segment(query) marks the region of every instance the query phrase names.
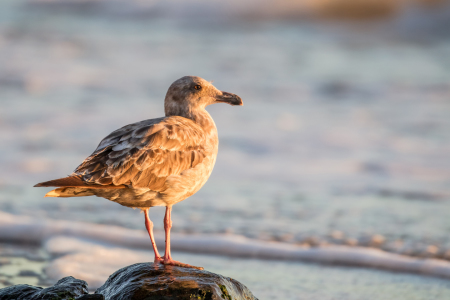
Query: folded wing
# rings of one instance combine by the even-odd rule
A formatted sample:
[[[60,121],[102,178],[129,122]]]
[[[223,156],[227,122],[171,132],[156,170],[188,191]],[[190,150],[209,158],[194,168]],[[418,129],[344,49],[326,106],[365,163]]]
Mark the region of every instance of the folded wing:
[[[129,186],[135,188],[149,188],[155,191],[162,191],[167,177],[173,175],[178,175],[185,170],[192,168],[203,161],[205,157],[205,136],[201,128],[191,120],[182,117],[174,116],[163,118],[148,120],[128,125],[115,131],[102,140],[97,148],[74,172],[73,176],[78,176],[89,185],[116,186]]]

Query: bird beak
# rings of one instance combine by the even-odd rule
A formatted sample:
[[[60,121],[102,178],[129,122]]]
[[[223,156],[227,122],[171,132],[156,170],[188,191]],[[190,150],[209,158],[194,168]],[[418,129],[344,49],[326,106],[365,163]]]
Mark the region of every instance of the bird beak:
[[[242,99],[238,96],[234,94],[226,92],[222,92],[222,94],[215,97],[216,101],[219,102],[227,103],[234,106],[235,105],[243,106],[243,102]]]

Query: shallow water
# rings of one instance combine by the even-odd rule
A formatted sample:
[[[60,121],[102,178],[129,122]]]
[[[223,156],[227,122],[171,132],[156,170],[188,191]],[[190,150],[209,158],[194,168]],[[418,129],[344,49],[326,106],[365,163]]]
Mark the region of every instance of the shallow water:
[[[48,190],[32,188],[35,183],[67,175],[94,150],[100,139],[120,126],[145,119],[163,116],[163,96],[171,82],[186,74],[197,75],[213,81],[218,88],[241,95],[245,107],[214,106],[209,109],[219,129],[220,149],[216,167],[209,181],[200,192],[173,208],[174,231],[195,232],[232,232],[255,238],[301,242],[307,237],[326,238],[331,232],[341,232],[345,239],[381,234],[390,242],[400,241],[409,249],[422,249],[434,244],[441,252],[450,249],[448,212],[450,207],[450,40],[448,36],[402,34],[395,23],[367,29],[363,26],[338,26],[334,24],[309,22],[202,20],[121,17],[31,8],[16,1],[5,1],[1,3],[0,42],[0,210],[19,214],[120,225],[132,228],[144,228],[143,217],[138,212],[95,197],[71,199],[41,198]],[[157,230],[162,230],[163,208],[155,208],[150,211]]]
[[[447,299],[450,295],[450,284],[448,280],[409,274],[336,266],[327,266],[294,262],[272,261],[264,261],[248,259],[231,258],[207,255],[199,255],[174,252],[173,256],[178,260],[203,267],[209,271],[233,278],[245,284],[258,299],[336,299],[345,300],[368,299],[374,300],[381,299]],[[120,248],[104,249],[97,245],[93,255],[97,264],[87,264],[86,259],[92,258],[91,253],[84,256],[76,254],[70,254],[66,259],[62,256],[64,268],[60,265],[60,277],[71,275],[81,279],[83,274],[88,274],[97,279],[102,278],[100,285],[106,280],[108,273],[98,269],[98,265],[108,266],[107,271],[114,270],[139,261],[147,261],[152,254],[148,251],[135,251]],[[14,245],[16,251],[24,250],[28,257],[22,257],[18,254],[14,257],[0,245],[0,257],[4,264],[0,266],[0,288],[5,285],[22,283],[44,286],[53,284],[55,280],[50,280],[41,274],[43,269],[48,269],[49,262],[32,259],[29,254],[37,251],[32,249],[26,249]],[[49,257],[48,253],[40,251],[39,255]]]
[[[260,299],[333,299],[347,300],[360,299],[444,299],[450,296],[450,283],[446,280],[399,273],[394,273],[372,270],[368,270],[345,267],[334,267],[310,264],[271,261],[263,263],[257,260],[230,259],[212,256],[202,257],[177,253],[177,258],[183,261],[188,261],[194,264],[205,266],[207,270],[234,278],[242,282]]]

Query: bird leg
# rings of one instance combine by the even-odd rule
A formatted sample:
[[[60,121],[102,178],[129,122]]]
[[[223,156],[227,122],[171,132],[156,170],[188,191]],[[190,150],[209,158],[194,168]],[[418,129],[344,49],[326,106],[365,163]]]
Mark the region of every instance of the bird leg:
[[[162,257],[160,255],[157,249],[157,247],[154,239],[153,230],[153,223],[150,219],[148,215],[148,210],[150,209],[146,208],[148,209],[144,209],[145,219],[145,225],[149,234],[152,245],[155,255],[154,262],[155,264],[160,263],[164,263],[164,261]]]
[[[198,267],[187,264],[186,264],[173,260],[171,256],[170,245],[170,230],[172,226],[171,215],[172,206],[167,206],[165,215],[164,219],[165,239],[165,249],[164,262],[162,262],[166,265],[170,265],[182,267],[193,268],[201,270],[203,270],[203,268],[202,267]]]

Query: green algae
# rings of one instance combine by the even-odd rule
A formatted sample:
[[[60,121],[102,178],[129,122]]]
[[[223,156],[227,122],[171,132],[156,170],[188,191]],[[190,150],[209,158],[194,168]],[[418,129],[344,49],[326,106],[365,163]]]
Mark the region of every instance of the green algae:
[[[224,285],[219,285],[220,289],[221,289],[222,293],[221,297],[224,299],[229,300],[233,300],[231,296],[229,295],[228,291]]]

